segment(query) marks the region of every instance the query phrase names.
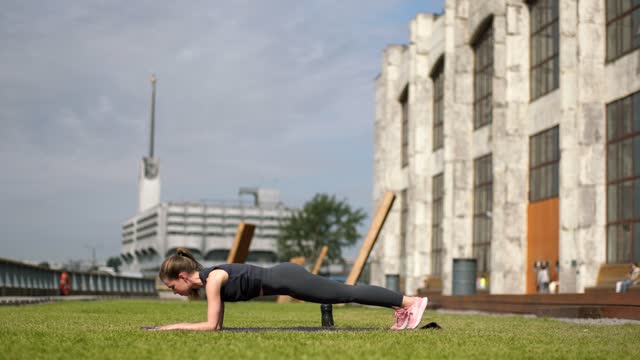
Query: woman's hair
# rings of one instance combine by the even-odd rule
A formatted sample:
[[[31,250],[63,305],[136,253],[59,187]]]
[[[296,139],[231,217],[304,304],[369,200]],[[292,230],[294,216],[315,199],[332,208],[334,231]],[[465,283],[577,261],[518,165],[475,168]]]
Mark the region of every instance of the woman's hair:
[[[200,271],[203,267],[186,248],[177,248],[175,254],[168,256],[163,262],[160,268],[159,277],[161,280],[166,278],[172,280],[178,279],[181,272],[185,272],[189,274]],[[191,294],[188,296],[193,299],[199,297],[199,293],[198,289],[192,289]]]

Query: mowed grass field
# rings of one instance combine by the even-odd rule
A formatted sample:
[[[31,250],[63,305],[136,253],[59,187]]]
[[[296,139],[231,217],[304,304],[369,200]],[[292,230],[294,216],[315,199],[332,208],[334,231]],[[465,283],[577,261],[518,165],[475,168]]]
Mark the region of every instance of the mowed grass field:
[[[142,331],[139,326],[201,321],[206,318],[206,303],[202,301],[105,300],[101,301],[69,301],[37,305],[0,307],[0,358],[5,359],[220,359],[421,359],[431,358],[524,359],[572,358],[577,359],[606,358],[615,359],[640,357],[640,325],[591,325],[568,323],[552,319],[527,317],[444,314],[428,311],[423,322],[437,321],[444,330],[417,330],[396,332],[385,330],[392,322],[392,312],[386,309],[357,306],[334,307],[334,318],[337,327],[372,327],[382,329],[377,331],[303,332],[227,332]],[[225,327],[307,327],[320,326],[320,305],[306,303],[280,304],[260,302],[226,304]]]

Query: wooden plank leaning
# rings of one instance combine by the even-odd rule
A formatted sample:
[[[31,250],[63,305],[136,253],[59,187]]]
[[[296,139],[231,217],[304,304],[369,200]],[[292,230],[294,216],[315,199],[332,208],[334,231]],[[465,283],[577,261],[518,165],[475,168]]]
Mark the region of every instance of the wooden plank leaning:
[[[359,278],[363,270],[370,253],[376,241],[394,202],[395,198],[395,194],[388,190],[384,195],[379,205],[368,232],[358,254],[351,271],[345,283],[351,285],[355,285]]]
[[[312,271],[312,274],[316,275],[318,274],[328,250],[328,246],[324,245],[322,248]]]
[[[245,263],[249,253],[249,249],[253,236],[255,228],[255,225],[253,224],[241,222],[238,226],[236,233],[234,242],[227,259],[227,263]]]

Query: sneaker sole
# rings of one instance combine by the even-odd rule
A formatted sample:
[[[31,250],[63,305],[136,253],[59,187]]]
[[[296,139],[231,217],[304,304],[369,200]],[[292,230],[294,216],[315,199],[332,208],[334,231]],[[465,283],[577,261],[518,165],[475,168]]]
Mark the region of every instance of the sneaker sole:
[[[428,297],[427,299],[426,297],[421,299],[422,301],[418,310],[418,316],[416,316],[417,320],[413,326],[407,326],[408,329],[415,329],[420,323],[422,319],[424,312],[426,309],[428,302]],[[409,323],[411,322],[410,320]]]

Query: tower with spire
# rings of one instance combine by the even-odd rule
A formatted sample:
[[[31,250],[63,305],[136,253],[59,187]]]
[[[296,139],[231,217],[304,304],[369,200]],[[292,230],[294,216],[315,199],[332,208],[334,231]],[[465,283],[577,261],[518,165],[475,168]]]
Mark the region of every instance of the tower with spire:
[[[154,73],[151,78],[151,84],[152,88],[151,101],[150,129],[149,138],[149,153],[147,157],[144,157],[141,163],[138,182],[139,186],[138,207],[138,213],[142,212],[160,203],[160,188],[159,165],[159,160],[154,157],[155,106],[156,84],[157,80]]]

